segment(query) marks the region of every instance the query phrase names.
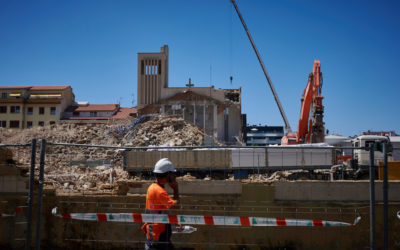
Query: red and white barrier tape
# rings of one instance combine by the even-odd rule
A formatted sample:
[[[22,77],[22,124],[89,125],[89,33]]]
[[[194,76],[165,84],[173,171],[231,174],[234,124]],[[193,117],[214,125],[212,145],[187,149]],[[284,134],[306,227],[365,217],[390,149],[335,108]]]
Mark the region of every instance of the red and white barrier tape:
[[[337,226],[354,226],[360,221],[361,217],[356,218],[353,224],[351,223],[336,221],[315,220],[293,219],[278,218],[256,217],[222,216],[185,215],[161,214],[124,213],[79,213],[57,214],[57,207],[52,210],[53,215],[67,219],[83,220],[90,221],[118,222],[137,223],[142,223],[146,222],[151,223],[181,224],[204,225],[216,225],[239,226],[314,226],[318,227]]]
[[[16,207],[16,211],[12,214],[2,213],[0,213],[0,217],[10,217],[15,216],[19,213],[22,212],[22,207],[18,207],[20,206]]]

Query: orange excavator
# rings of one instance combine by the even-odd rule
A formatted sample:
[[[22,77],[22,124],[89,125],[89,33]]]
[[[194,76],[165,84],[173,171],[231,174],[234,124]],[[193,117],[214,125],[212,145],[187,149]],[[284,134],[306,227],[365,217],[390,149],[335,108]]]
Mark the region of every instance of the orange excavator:
[[[301,107],[299,123],[297,132],[289,133],[283,137],[281,141],[282,145],[286,145],[310,143],[320,143],[324,142],[325,135],[324,132],[325,131],[323,119],[324,107],[322,103],[323,96],[321,96],[322,80],[322,74],[320,68],[320,60],[314,60],[313,69],[312,73],[309,74],[307,86],[304,90],[301,100]]]

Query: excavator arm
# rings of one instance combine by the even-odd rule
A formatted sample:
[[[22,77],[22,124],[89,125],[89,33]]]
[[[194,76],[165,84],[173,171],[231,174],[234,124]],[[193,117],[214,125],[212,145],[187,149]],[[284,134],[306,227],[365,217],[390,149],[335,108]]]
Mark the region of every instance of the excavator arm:
[[[289,133],[282,138],[282,145],[294,144],[309,143],[319,143],[324,142],[324,126],[323,117],[324,109],[322,102],[323,97],[321,96],[322,82],[322,74],[320,68],[320,60],[314,60],[313,69],[312,73],[309,74],[308,81],[303,93],[301,100],[301,105],[300,116],[298,125],[298,129],[296,133]]]
[[[307,85],[303,93],[301,100],[301,108],[296,139],[296,143],[317,143],[324,142],[324,129],[323,116],[324,108],[322,102],[323,97],[321,96],[322,82],[322,74],[320,68],[320,60],[314,60],[313,68],[313,72],[309,76]]]
[[[308,82],[305,89],[304,90],[301,100],[301,105],[300,116],[298,124],[298,128],[297,132],[296,141],[298,143],[304,143],[308,141],[309,127],[309,120],[310,110],[313,98],[313,74],[309,74]]]

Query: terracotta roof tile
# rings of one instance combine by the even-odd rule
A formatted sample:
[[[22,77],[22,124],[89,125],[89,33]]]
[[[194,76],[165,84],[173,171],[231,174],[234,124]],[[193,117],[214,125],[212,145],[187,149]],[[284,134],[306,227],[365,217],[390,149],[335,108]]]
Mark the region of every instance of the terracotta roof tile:
[[[69,86],[33,86],[32,85],[31,90],[63,90],[71,87]]]
[[[32,87],[30,86],[0,86],[0,89],[29,89]]]
[[[137,114],[137,109],[135,108],[120,108],[118,112],[113,116],[112,115],[112,119],[120,119],[129,118],[131,114]]]
[[[64,86],[0,86],[0,89],[22,89],[39,90],[63,90],[71,87],[68,85]]]
[[[118,108],[118,104],[90,104],[86,106],[79,106],[74,110],[75,112],[90,111],[113,111],[117,109]]]
[[[69,118],[63,120],[107,120],[111,117],[71,117]]]

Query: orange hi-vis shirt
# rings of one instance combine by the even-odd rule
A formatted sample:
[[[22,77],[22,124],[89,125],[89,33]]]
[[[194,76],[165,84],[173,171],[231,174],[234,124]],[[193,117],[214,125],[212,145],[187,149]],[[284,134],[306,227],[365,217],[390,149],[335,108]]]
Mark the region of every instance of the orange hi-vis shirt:
[[[149,187],[147,191],[146,200],[146,213],[157,213],[164,214],[174,205],[174,201],[168,194],[164,188],[160,185],[156,183],[152,183]],[[165,230],[165,224],[159,223],[145,223],[145,230],[148,239],[158,241],[161,235]]]

